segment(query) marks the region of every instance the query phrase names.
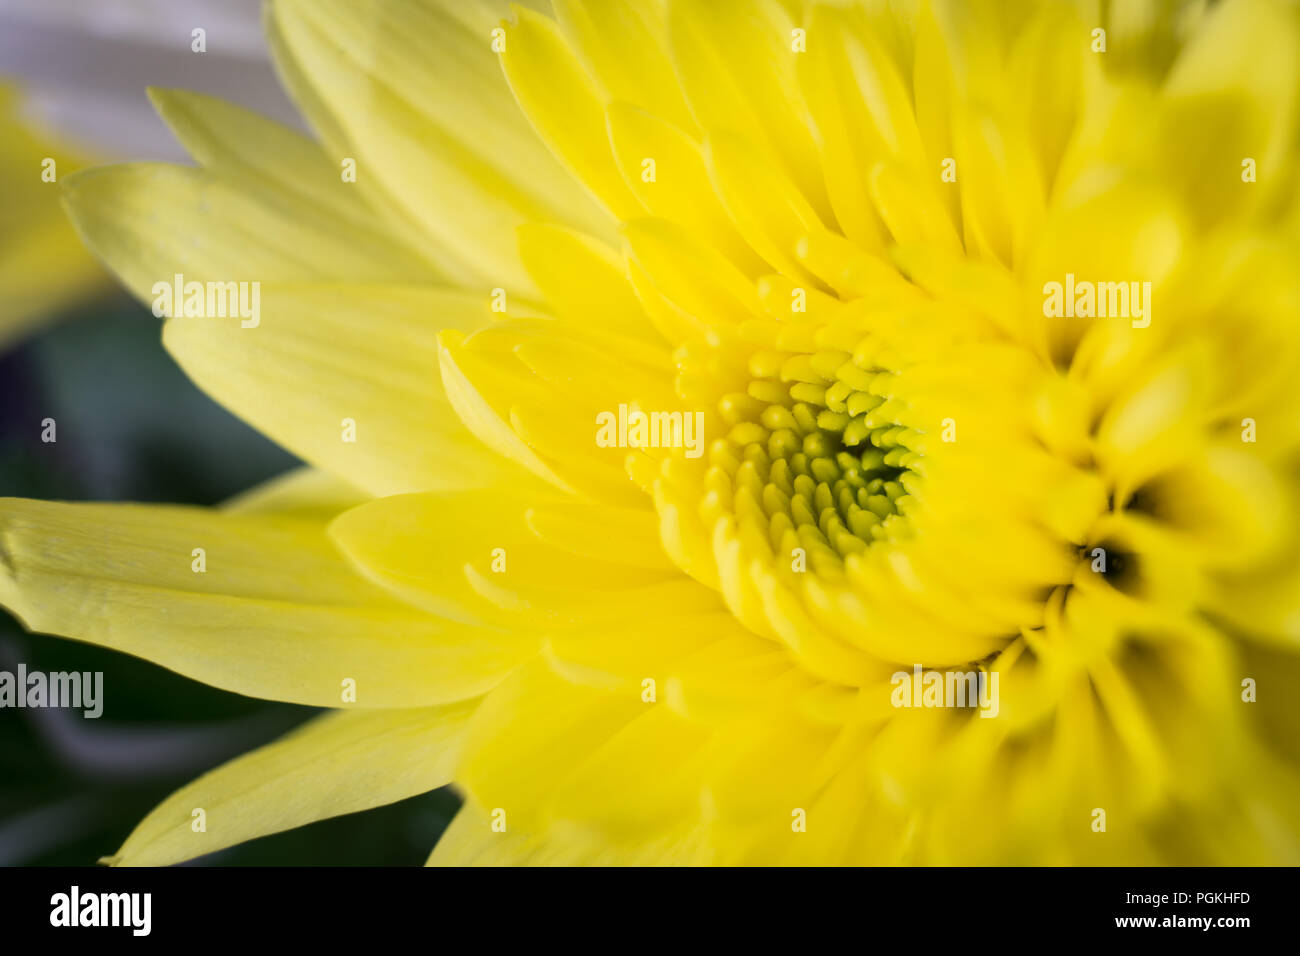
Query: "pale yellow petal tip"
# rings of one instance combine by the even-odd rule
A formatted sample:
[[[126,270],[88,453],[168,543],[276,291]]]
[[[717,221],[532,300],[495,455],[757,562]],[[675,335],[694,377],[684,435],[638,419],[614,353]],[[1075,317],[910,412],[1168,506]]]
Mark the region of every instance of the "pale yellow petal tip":
[[[84,188],[88,181],[93,180],[103,167],[94,167],[87,169],[79,170],[60,177],[59,186],[63,200],[66,205],[70,197],[74,197]]]
[[[151,85],[146,87],[146,95],[154,109],[161,114],[166,104],[171,100],[185,94],[186,91],[180,89]]]
[[[437,332],[437,340],[440,351],[449,352],[459,348],[465,343],[466,335],[462,331],[453,329],[446,329]]]
[[[177,110],[195,102],[214,101],[218,99],[196,91],[181,88],[154,86],[147,86],[146,91],[146,96],[157,114],[170,125],[172,116]]]
[[[176,122],[185,118],[177,114],[187,111],[201,110],[243,113],[247,112],[237,105],[225,99],[198,91],[181,87],[148,86],[146,90],[146,94],[155,111],[174,131]],[[256,112],[248,114],[252,116],[257,116]]]
[[[123,857],[120,853],[115,855],[99,857],[96,862],[100,865],[112,867],[122,866]]]
[[[60,177],[58,185],[60,204],[84,246],[101,259],[97,247],[96,238],[91,231],[101,210],[97,209],[104,196],[105,174],[124,168],[126,164],[115,164],[82,169]]]
[[[534,11],[530,10],[518,3],[513,2],[507,5],[508,16],[502,18],[499,25],[510,27],[518,27],[524,20],[524,18],[531,16],[542,16]]]

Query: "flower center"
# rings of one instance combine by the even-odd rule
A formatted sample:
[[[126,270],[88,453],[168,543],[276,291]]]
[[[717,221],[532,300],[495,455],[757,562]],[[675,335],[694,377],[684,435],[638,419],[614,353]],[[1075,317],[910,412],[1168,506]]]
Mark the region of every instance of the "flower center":
[[[842,559],[862,551],[875,542],[895,539],[902,534],[921,455],[911,447],[919,434],[897,423],[897,404],[888,398],[894,373],[859,363],[851,353],[822,349],[810,354],[754,353],[749,362],[750,381],[745,395],[762,408],[755,419],[735,425],[726,436],[737,458],[749,466],[739,476],[758,501],[769,523],[773,547],[781,547],[787,530],[794,532],[802,546],[819,545]]]
[[[963,305],[886,285],[870,298],[819,302],[806,313],[784,310],[784,291],[774,280],[762,295],[766,314],[712,327],[705,341],[681,346],[675,355],[677,394],[693,408],[716,408],[706,460],[668,468],[656,489],[670,532],[687,508],[699,515],[701,535],[682,530],[680,548],[687,565],[702,551],[701,578],[715,581],[733,613],[751,630],[784,641],[817,676],[860,686],[877,678],[881,661],[940,666],[984,660],[1028,627],[1042,626],[1046,597],[1073,577],[1079,562],[1068,543],[1080,541],[1105,499],[1099,482],[1043,445],[1037,418],[1053,376],[1030,351],[992,335]]]

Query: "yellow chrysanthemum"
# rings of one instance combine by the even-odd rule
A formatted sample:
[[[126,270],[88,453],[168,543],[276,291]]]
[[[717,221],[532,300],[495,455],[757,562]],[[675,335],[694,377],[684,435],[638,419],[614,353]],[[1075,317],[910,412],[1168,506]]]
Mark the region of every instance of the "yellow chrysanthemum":
[[[554,14],[439,1],[274,0],[265,19],[282,74],[323,145],[193,93],[155,92],[155,103],[201,167],[128,165],[87,172],[68,184],[67,204],[86,242],[147,302],[157,281],[260,282],[260,322],[172,313],[162,341],[199,386],[315,466],[219,510],[6,501],[0,514],[0,598],[31,628],[119,648],[234,692],[338,709],[287,738],[214,771],[161,804],[112,859],[161,864],[455,782],[467,798],[431,863],[1266,863],[1300,858],[1299,712],[1288,699],[1300,686],[1300,206],[1297,202],[1300,18],[1282,0],[1227,0],[1218,4],[732,0],[554,0]],[[996,708],[900,706],[898,676],[958,672],[1000,692]],[[703,442],[653,448],[622,432],[641,411],[701,416]]]

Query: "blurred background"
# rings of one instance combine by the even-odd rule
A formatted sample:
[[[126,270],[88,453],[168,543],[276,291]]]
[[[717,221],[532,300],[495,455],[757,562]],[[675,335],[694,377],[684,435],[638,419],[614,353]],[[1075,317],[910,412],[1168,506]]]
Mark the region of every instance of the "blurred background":
[[[59,205],[57,180],[89,164],[144,159],[186,160],[144,97],[146,85],[181,87],[218,95],[296,126],[301,124],[275,80],[259,31],[259,0],[0,0],[0,496],[213,505],[299,463],[226,412],[193,386],[161,348],[159,320],[125,293],[81,248]],[[104,675],[104,713],[94,721],[73,710],[0,708],[0,865],[90,865],[116,851],[135,824],[169,793],[210,768],[284,733],[314,713],[310,708],[266,702],[218,691],[140,660],[68,640],[28,634],[0,609],[0,670],[101,671]],[[438,792],[251,842],[195,861],[194,865],[354,865],[422,863],[459,805],[453,793]],[[42,442],[42,419],[57,421],[57,442]],[[195,28],[205,30],[206,53],[192,50]],[[42,175],[53,158],[56,181]]]

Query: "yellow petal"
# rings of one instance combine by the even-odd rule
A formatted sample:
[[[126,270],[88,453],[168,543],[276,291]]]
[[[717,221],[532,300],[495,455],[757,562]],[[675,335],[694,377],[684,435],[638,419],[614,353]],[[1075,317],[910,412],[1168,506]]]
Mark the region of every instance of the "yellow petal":
[[[606,100],[624,100],[670,123],[688,127],[694,124],[675,78],[667,46],[667,27],[662,5],[631,0],[555,0],[553,5],[559,25],[588,72],[598,84]]]
[[[375,495],[489,484],[513,468],[482,445],[463,427],[444,396],[438,380],[437,329],[449,327],[467,329],[486,322],[490,315],[488,298],[430,288],[317,284],[261,286],[259,323],[249,328],[241,318],[179,317],[168,320],[163,333],[163,344],[196,383],[231,410],[298,455]]]
[[[485,698],[471,723],[455,778],[475,802],[486,808],[504,808],[508,823],[535,832],[543,827],[558,786],[580,765],[599,750],[618,731],[644,712],[647,705],[634,693],[616,694],[564,682],[541,661],[522,669]]]
[[[319,522],[164,506],[48,503],[5,498],[0,505],[0,599],[30,630],[70,637],[136,655],[208,684],[247,695],[319,706],[339,706],[351,681],[358,707],[410,707],[463,699],[485,692],[531,651],[525,641],[441,620],[398,603],[356,574],[329,542]]]
[[[319,210],[310,198],[281,190],[272,204],[265,201],[265,194],[250,193],[240,181],[200,169],[162,164],[136,163],[94,168],[70,177],[64,182],[64,203],[84,243],[116,273],[128,290],[145,303],[153,303],[153,285],[182,273],[186,281],[277,281],[292,280],[427,281],[435,276],[428,268],[388,243],[358,244],[350,228]]]
[[[449,330],[440,334],[438,355],[443,383],[448,401],[466,427],[480,441],[504,460],[512,463],[561,490],[572,491],[566,481],[553,470],[552,463],[547,462],[518,435],[511,424],[509,399],[516,396],[508,389],[513,385],[515,391],[530,388],[538,391],[534,383],[520,384],[491,357],[476,353],[461,333]]]
[[[574,319],[585,329],[610,332],[662,344],[645,315],[626,277],[622,260],[617,251],[592,237],[552,224],[532,223],[519,227],[518,234],[521,259],[549,306],[560,316]]]
[[[499,812],[505,808],[493,808],[491,813],[471,802],[466,803],[439,840],[426,865],[433,866],[705,866],[715,857],[705,828],[677,828],[632,846],[609,847],[596,842],[574,839],[572,833],[547,831],[541,834],[529,834],[510,827],[508,814],[503,819]],[[502,818],[506,824],[504,830],[496,828]]]
[[[799,238],[825,228],[812,205],[779,168],[753,149],[748,142],[730,134],[722,133],[709,137],[707,163],[717,191],[742,236],[775,270],[795,278],[808,276],[795,256]]]
[[[368,495],[329,473],[303,466],[267,481],[225,502],[222,506],[224,510],[246,515],[260,514],[289,516],[327,520],[369,499]]]
[[[722,255],[682,227],[667,220],[645,218],[632,221],[624,227],[625,255],[637,269],[633,284],[652,317],[659,317],[661,330],[669,324],[663,308],[679,312],[701,327],[746,321],[761,309],[752,280]],[[636,282],[636,274],[645,278]]]
[[[502,65],[521,109],[530,119],[542,140],[614,217],[623,218],[640,213],[641,206],[620,178],[605,132],[604,112],[600,94],[566,43],[558,26],[549,18],[520,6],[513,6],[516,23],[505,25],[506,34]]]
[[[474,701],[437,708],[403,709],[363,712],[335,712],[315,718],[285,737],[216,768],[168,797],[137,826],[116,854],[102,861],[117,866],[164,866],[198,857],[245,841],[336,816],[377,807],[432,790],[449,783]]]
[[[654,561],[658,542],[644,536],[624,539],[625,548],[646,548],[645,557],[625,557],[612,547],[599,554],[590,546],[576,547],[572,538],[561,540],[547,518],[556,499],[554,495],[517,496],[502,488],[484,491],[397,496],[376,500],[344,514],[331,526],[331,533],[367,577],[436,613],[471,622],[480,621],[529,630],[535,639],[542,637],[541,627],[553,628],[592,617],[608,622],[610,616],[655,613],[654,602],[672,596],[677,606],[661,605],[660,613],[691,611],[713,595],[681,576],[670,564]],[[615,531],[623,512],[587,502],[593,526],[607,514],[606,532]],[[534,528],[544,529],[552,540],[545,539]],[[566,514],[562,499],[555,514]]]
[[[757,275],[766,270],[763,263],[736,230],[714,191],[700,145],[679,127],[626,102],[613,102],[607,109],[609,136],[623,179],[653,216],[674,221],[704,239],[749,275]]]
[[[561,783],[551,798],[550,826],[571,827],[590,834],[600,842],[636,840],[687,823],[698,823],[704,804],[705,746],[710,738],[709,730],[683,719],[660,703],[643,701],[640,715],[612,736]]]
[[[795,73],[796,54],[791,40],[795,22],[775,0],[671,0],[668,18],[673,63],[695,118],[710,139],[724,133],[751,144],[763,153],[754,162],[776,165],[825,219],[830,215],[806,109]]]
[[[225,101],[196,92],[152,88],[147,92],[156,110],[191,156],[210,173],[275,207],[289,207],[294,221],[310,225],[315,231],[336,235],[342,228],[353,243],[353,253],[363,253],[363,262],[389,265],[377,275],[406,276],[437,275],[443,282],[457,277],[455,273],[440,273],[433,261],[419,258],[414,237],[396,218],[386,216],[365,198],[373,189],[363,177],[352,183],[320,145],[294,130]],[[335,273],[337,279],[351,274]]]
[[[443,379],[451,403],[464,422],[486,445],[564,491],[579,490],[596,499],[636,507],[645,500],[626,477],[624,466],[628,448],[595,440],[606,427],[603,415],[615,416],[620,406],[638,403],[646,411],[678,412],[668,368],[655,362],[664,358],[637,346],[633,340],[589,336],[582,326],[539,319],[501,322],[463,338],[450,330],[440,336]]]
[[[1179,55],[1165,83],[1158,115],[1165,159],[1159,173],[1186,194],[1189,211],[1204,225],[1257,208],[1265,197],[1290,194],[1295,172],[1295,139],[1300,86],[1300,17],[1293,6],[1260,0],[1227,0],[1213,7]],[[1242,182],[1242,161],[1248,157],[1257,161],[1256,183]]]
[[[502,4],[462,3],[447,0],[401,3],[391,0],[276,0],[266,15],[278,58],[308,91],[298,99],[311,120],[328,140],[336,163],[347,157],[356,159],[358,184],[370,177],[379,188],[384,204],[415,224],[466,285],[530,291],[529,281],[519,264],[512,237],[514,227],[528,220],[552,220],[598,235],[610,225],[537,140],[516,107],[501,74],[492,34]],[[429,57],[428,38],[437,38],[439,56]]]

